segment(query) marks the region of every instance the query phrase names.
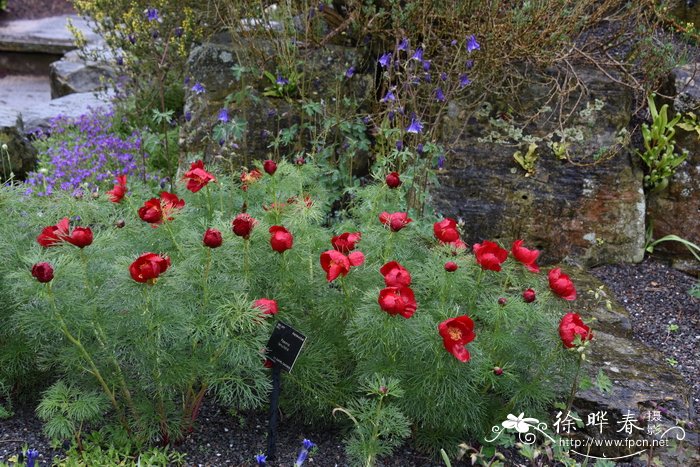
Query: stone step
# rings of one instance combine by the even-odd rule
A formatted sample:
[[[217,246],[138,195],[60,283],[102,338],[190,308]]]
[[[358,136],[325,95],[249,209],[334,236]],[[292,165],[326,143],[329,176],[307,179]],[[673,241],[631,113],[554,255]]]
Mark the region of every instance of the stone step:
[[[7,21],[0,23],[0,51],[45,53],[50,54],[62,54],[76,48],[72,34],[68,28],[69,21],[79,30],[83,33],[88,43],[99,42],[100,38],[90,29],[87,21],[75,15],[65,15],[53,17],[36,19]]]
[[[10,75],[27,75],[48,76],[50,64],[60,59],[62,55],[58,54],[15,52],[0,51],[0,78],[4,78]]]

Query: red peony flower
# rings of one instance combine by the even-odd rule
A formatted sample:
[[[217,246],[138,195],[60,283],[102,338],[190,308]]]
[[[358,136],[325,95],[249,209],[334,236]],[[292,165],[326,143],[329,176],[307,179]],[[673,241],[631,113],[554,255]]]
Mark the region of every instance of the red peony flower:
[[[481,244],[474,244],[473,248],[477,262],[484,270],[501,271],[501,265],[507,258],[508,254],[507,250],[503,249],[495,243],[490,241],[485,241]]]
[[[121,175],[117,177],[117,182],[112,190],[108,191],[107,194],[111,202],[116,203],[120,203],[123,198],[128,190],[126,183],[127,177],[126,175]]]
[[[445,320],[438,325],[439,332],[443,339],[443,343],[446,350],[454,355],[460,362],[468,362],[470,359],[470,355],[465,345],[474,340],[475,336],[473,331],[474,325],[472,319],[465,315]]]
[[[392,213],[384,212],[379,215],[379,219],[381,223],[389,227],[393,232],[397,232],[414,220],[409,218],[407,212],[398,212]]]
[[[459,267],[457,264],[451,261],[444,263],[444,269],[448,272],[455,272]]]
[[[236,216],[232,222],[232,229],[234,234],[243,238],[248,239],[255,225],[257,225],[257,220],[252,217],[246,213],[241,213]]]
[[[356,248],[356,244],[361,240],[361,232],[348,233],[350,232],[346,232],[344,233],[333,237],[331,241],[333,248],[338,251],[342,253],[347,254]]]
[[[326,273],[327,281],[331,282],[340,276],[346,276],[349,272],[351,266],[358,266],[364,263],[365,258],[363,252],[354,252],[347,256],[336,250],[329,250],[321,254],[320,259],[321,266]]]
[[[216,178],[204,169],[204,164],[202,160],[199,160],[191,164],[190,170],[184,174],[183,178],[187,180],[186,188],[190,191],[194,193],[198,192],[210,182],[216,182]]]
[[[272,226],[269,230],[271,235],[270,242],[272,249],[280,253],[292,248],[293,244],[293,236],[287,229],[282,226]]]
[[[577,295],[575,287],[569,276],[563,273],[560,268],[556,268],[549,271],[548,278],[551,290],[557,295],[567,301],[572,301],[576,299]]]
[[[270,175],[274,175],[277,169],[277,164],[272,160],[267,159],[263,163],[263,167],[265,172]]]
[[[500,306],[505,306],[507,303],[507,299],[504,297],[500,297],[497,302]]]
[[[75,227],[69,236],[63,237],[66,241],[80,248],[83,248],[90,245],[93,240],[93,233],[89,227]]]
[[[526,303],[531,303],[535,301],[536,299],[536,291],[531,288],[526,289],[528,290],[523,291],[522,295],[523,299]]]
[[[381,267],[380,272],[384,277],[385,283],[387,287],[407,287],[411,285],[412,278],[408,270],[407,270],[396,261],[391,261]]]
[[[411,288],[407,287],[388,287],[380,291],[378,302],[382,310],[393,316],[400,314],[405,318],[409,318],[413,315],[417,308],[417,305],[414,294]]]
[[[562,317],[559,327],[559,334],[565,347],[570,348],[575,347],[576,336],[580,336],[580,340],[584,342],[593,338],[593,334],[588,326],[584,324],[580,316],[576,313],[568,313]]]
[[[262,177],[262,173],[256,169],[254,169],[249,172],[243,172],[240,178],[242,183],[242,187],[241,187],[243,191],[247,191],[249,185],[257,181]]]
[[[51,281],[54,277],[54,272],[53,268],[50,263],[44,262],[40,262],[33,265],[31,272],[32,276],[36,278],[39,282],[43,283],[47,283]]]
[[[165,191],[160,193],[160,198],[153,198],[145,202],[143,206],[138,211],[138,216],[144,221],[154,225],[160,224],[166,220],[170,221],[174,219],[171,215],[174,210],[183,208],[185,204],[184,200],[171,193]]]
[[[131,276],[136,282],[154,284],[159,276],[166,271],[171,264],[170,258],[151,253],[145,253],[140,256],[130,265],[129,269]]]
[[[47,248],[53,246],[54,246],[62,241],[68,236],[69,230],[69,219],[66,217],[53,226],[48,226],[43,229],[36,239],[40,245]]]
[[[441,221],[435,223],[433,228],[435,237],[442,243],[450,243],[459,240],[460,235],[457,229],[457,224],[455,220],[451,218],[446,218]]]
[[[263,311],[263,315],[276,315],[278,312],[278,306],[275,300],[265,298],[261,298],[254,302],[253,307],[259,309]]]
[[[517,240],[513,243],[511,252],[517,261],[521,262],[528,270],[534,273],[539,273],[539,268],[536,261],[540,253],[540,250],[530,250],[522,246],[524,240]]]
[[[387,175],[385,181],[388,187],[392,189],[399,187],[402,183],[400,179],[399,173],[395,172],[391,172],[391,173]]]
[[[219,230],[213,228],[209,228],[205,233],[203,239],[203,244],[210,248],[217,248],[221,246],[223,241],[222,234]]]

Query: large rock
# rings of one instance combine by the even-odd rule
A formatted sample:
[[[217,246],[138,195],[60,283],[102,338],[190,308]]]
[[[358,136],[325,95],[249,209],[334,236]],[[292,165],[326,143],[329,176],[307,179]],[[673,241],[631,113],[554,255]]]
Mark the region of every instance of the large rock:
[[[75,93],[91,92],[106,89],[115,77],[115,70],[105,62],[100,61],[84,60],[74,50],[65,55],[61,60],[53,62],[50,66],[49,73],[51,84],[51,94],[52,98],[56,98]]]
[[[37,158],[37,151],[21,130],[21,120],[15,126],[0,126],[0,178],[3,182],[11,178],[22,180],[28,172],[35,169]]]
[[[576,305],[584,320],[592,320],[594,338],[590,350],[590,356],[582,371],[593,379],[601,369],[613,381],[609,392],[604,392],[594,387],[577,393],[574,408],[586,424],[588,414],[606,411],[609,424],[602,433],[594,426],[586,426],[579,435],[600,439],[652,439],[648,434],[649,425],[658,425],[661,429],[657,435],[676,425],[682,426],[685,432],[684,450],[676,451],[668,447],[655,449],[655,454],[662,458],[662,465],[700,465],[700,442],[697,429],[691,430],[686,423],[696,418],[690,389],[679,372],[665,363],[665,355],[632,338],[632,330],[626,310],[612,299],[612,293],[595,278],[581,271],[571,274],[580,293]],[[612,457],[623,456],[642,450],[645,446],[629,449],[625,446],[592,448],[590,455]],[[643,430],[634,429],[632,436],[619,431],[629,410],[634,416],[634,424]],[[674,429],[665,436],[667,440],[680,433],[679,429]],[[655,411],[661,420],[653,421]],[[594,294],[587,291],[598,291],[598,299]],[[646,419],[650,411],[653,419]],[[647,420],[638,420],[639,416]]]
[[[106,109],[111,106],[110,102],[111,96],[105,93],[100,94],[92,93],[76,93],[48,101],[45,105],[32,108],[25,111],[21,114],[24,122],[24,132],[31,133],[48,128],[51,120],[58,116],[63,116],[71,118],[76,118],[87,113],[93,109]]]
[[[495,129],[488,117],[471,118],[457,105],[452,105],[446,124],[447,142],[457,138],[440,177],[441,184],[435,196],[438,209],[446,215],[463,218],[467,239],[472,242],[488,239],[502,240],[505,244],[519,237],[544,252],[543,262],[555,262],[571,256],[588,266],[608,262],[638,262],[643,258],[645,234],[645,199],[642,187],[642,172],[636,168],[631,156],[620,140],[620,133],[629,123],[632,99],[629,91],[595,70],[581,69],[576,71],[588,88],[588,101],[584,100],[566,127],[579,133],[578,139],[570,139],[569,160],[559,160],[545,144],[556,129],[556,119],[540,118],[526,128],[525,133],[543,140],[539,144],[534,170],[530,176],[514,161],[514,145],[483,141]],[[521,99],[533,110],[544,104],[547,87],[532,85],[521,92]],[[594,112],[585,112],[586,106],[594,105],[596,99],[603,102],[602,108]],[[520,151],[526,152],[528,144],[520,144]],[[603,155],[597,161],[593,155]],[[490,117],[499,113],[493,110]]]
[[[648,215],[653,227],[654,238],[658,239],[668,235],[677,235],[700,246],[700,138],[696,132],[688,132],[679,129],[676,135],[677,151],[688,150],[688,156],[685,162],[678,166],[666,189],[658,193],[652,193],[649,197]],[[691,111],[700,116],[700,75],[700,64],[691,64],[673,70],[672,87],[669,91],[675,96],[672,111],[685,113]],[[674,266],[685,271],[700,274],[700,263],[694,258],[686,247],[677,242],[664,242],[655,247],[654,253],[670,257]]]
[[[236,144],[241,148],[235,152],[254,158],[266,158],[271,150],[267,147],[278,131],[301,121],[302,113],[300,102],[294,99],[264,96],[265,89],[271,85],[270,81],[263,77],[252,79],[248,76],[244,84],[236,79],[231,68],[239,65],[237,57],[248,52],[237,49],[226,35],[220,35],[216,42],[205,43],[193,49],[188,60],[190,81],[187,87],[185,106],[186,114],[192,118],[182,134],[190,151],[218,149],[218,142],[205,137],[211,133],[211,127],[216,124],[219,111],[224,106],[227,98],[236,103],[228,105],[231,117],[247,121],[246,134]],[[368,75],[356,75],[351,79],[343,79],[346,70],[359,61],[359,54],[355,48],[333,45],[317,49],[305,49],[300,51],[303,67],[299,69],[312,84],[310,92],[327,105],[333,105],[337,96],[355,97],[360,102],[372,91],[372,78]],[[269,57],[278,56],[271,42],[255,41],[255,48]],[[201,83],[206,89],[205,99],[190,90],[195,82]],[[266,69],[274,74],[278,65],[272,59]]]

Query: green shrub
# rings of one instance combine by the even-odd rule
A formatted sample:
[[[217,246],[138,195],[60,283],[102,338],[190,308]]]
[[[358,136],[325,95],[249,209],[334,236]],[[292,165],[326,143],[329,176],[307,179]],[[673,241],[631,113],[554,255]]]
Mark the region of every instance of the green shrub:
[[[151,195],[133,181],[122,204],[110,203],[105,196],[76,199],[64,195],[51,198],[26,198],[7,187],[1,193],[4,222],[0,228],[0,248],[9,260],[2,263],[3,288],[10,287],[12,302],[2,319],[31,346],[41,364],[54,369],[60,381],[69,381],[74,389],[90,393],[101,390],[112,407],[107,422],[119,425],[141,440],[173,440],[192,424],[201,399],[207,394],[238,408],[259,407],[265,400],[268,384],[261,354],[273,320],[282,319],[309,337],[292,373],[284,375],[283,409],[310,421],[329,420],[333,408],[343,407],[359,421],[387,429],[359,427],[349,448],[359,459],[389,453],[411,423],[420,446],[429,450],[453,445],[469,436],[479,436],[515,409],[537,417],[566,389],[578,358],[563,347],[556,328],[569,303],[549,292],[546,278],[527,271],[518,261],[506,260],[500,272],[485,270],[458,244],[442,244],[435,239],[429,218],[394,224],[394,232],[379,221],[380,213],[402,211],[409,188],[404,184],[393,190],[383,181],[350,191],[351,207],[335,214],[337,222],[327,217],[332,200],[317,181],[324,175],[313,164],[295,165],[281,162],[273,176],[244,174],[241,181],[223,176],[197,193],[184,192],[185,207],[168,214],[174,219],[154,228],[137,217],[135,210]],[[417,305],[416,314],[390,315],[378,306],[378,297],[386,285],[379,268],[395,260],[410,272]],[[330,282],[319,262],[321,253],[332,250],[331,238],[344,232],[362,232],[356,251],[364,252],[365,262]],[[67,243],[42,249],[34,239],[44,227],[78,215],[72,224],[92,227],[95,241],[81,249]],[[472,359],[462,362],[446,350],[437,325],[463,314],[473,319],[476,338],[466,346]],[[135,282],[129,274],[129,265],[144,251],[169,255],[173,264],[152,284]],[[283,225],[293,236],[293,246],[281,254],[271,249],[269,227]],[[230,221],[243,210],[259,221],[247,240],[232,233]],[[40,284],[29,272],[34,263],[50,261],[56,274],[48,284]],[[265,320],[253,303],[259,298],[276,299],[280,313]],[[201,244],[205,229],[214,227],[223,232],[223,246],[211,250]],[[526,303],[521,294],[530,287],[538,293],[535,302]],[[448,273],[445,262],[454,262],[459,269]],[[457,345],[453,352],[464,356],[464,345]],[[365,414],[372,407],[382,415]],[[356,265],[360,255],[349,255]]]

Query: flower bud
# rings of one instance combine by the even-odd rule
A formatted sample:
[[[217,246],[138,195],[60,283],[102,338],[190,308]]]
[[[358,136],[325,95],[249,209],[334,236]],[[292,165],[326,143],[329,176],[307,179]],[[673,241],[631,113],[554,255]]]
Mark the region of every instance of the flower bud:
[[[493,373],[497,376],[501,376],[503,373],[503,369],[500,367],[494,367],[493,369]]]
[[[523,295],[523,300],[527,303],[531,303],[535,301],[536,299],[536,295],[535,291],[531,288],[529,288],[523,292],[522,297]]]
[[[203,244],[210,248],[217,248],[221,246],[223,241],[221,232],[218,230],[213,228],[209,228],[205,233],[203,239]]]
[[[444,269],[448,272],[455,272],[459,267],[455,262],[449,261],[444,264]]]
[[[47,283],[51,281],[54,276],[54,272],[53,268],[50,263],[45,262],[41,262],[33,265],[31,272],[32,276],[36,278],[39,282],[43,283]]]
[[[125,221],[124,219],[120,219],[115,222],[115,227],[120,229],[124,227],[125,225]]]
[[[398,173],[396,172],[390,172],[386,177],[385,181],[388,187],[392,189],[399,187],[402,183],[402,182]]]
[[[501,306],[505,306],[507,302],[507,299],[503,297],[500,297],[498,300],[498,304]]]
[[[277,164],[272,160],[265,160],[263,163],[263,167],[265,172],[270,175],[274,175],[277,169]]]

